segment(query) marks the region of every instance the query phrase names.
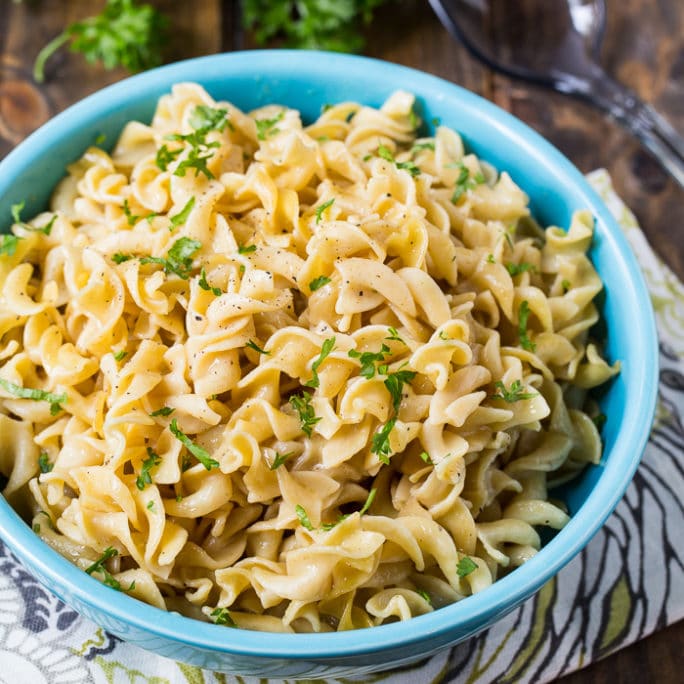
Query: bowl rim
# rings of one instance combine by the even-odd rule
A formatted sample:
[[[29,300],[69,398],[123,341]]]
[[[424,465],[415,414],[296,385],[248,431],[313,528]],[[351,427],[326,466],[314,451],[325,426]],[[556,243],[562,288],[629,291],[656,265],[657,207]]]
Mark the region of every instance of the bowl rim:
[[[649,434],[644,421],[632,420],[619,432],[611,449],[620,455],[609,460],[587,499],[562,530],[530,560],[477,595],[407,621],[347,632],[303,634],[268,633],[267,649],[258,632],[237,629],[226,633],[225,627],[166,612],[110,588],[86,574],[43,542],[0,495],[0,536],[20,559],[59,589],[94,610],[149,634],[202,650],[242,656],[312,660],[324,660],[392,650],[417,642],[447,636],[457,625],[465,637],[479,630],[484,621],[490,622],[521,604],[583,549],[605,521],[623,495],[639,463]],[[290,50],[251,50],[205,56],[172,63],[114,83],[70,106],[29,136],[0,162],[0,197],[12,185],[10,180],[29,160],[40,156],[42,148],[56,135],[72,135],[83,122],[111,109],[108,102],[132,102],[152,88],[184,81],[202,82],[204,74],[220,69],[256,71],[260,64],[266,79],[300,69],[330,74],[344,68],[349,76],[372,70],[380,78],[387,74],[408,84],[420,82],[421,97],[427,100],[449,94],[467,108],[476,108],[483,124],[506,132],[532,161],[544,159],[562,179],[574,186],[597,220],[597,229],[611,252],[619,257],[618,267],[624,277],[627,294],[642,318],[632,342],[644,363],[638,415],[649,419],[654,415],[657,390],[657,340],[654,316],[643,275],[615,219],[576,167],[562,153],[523,122],[482,97],[455,84],[419,70],[368,57],[318,51]]]

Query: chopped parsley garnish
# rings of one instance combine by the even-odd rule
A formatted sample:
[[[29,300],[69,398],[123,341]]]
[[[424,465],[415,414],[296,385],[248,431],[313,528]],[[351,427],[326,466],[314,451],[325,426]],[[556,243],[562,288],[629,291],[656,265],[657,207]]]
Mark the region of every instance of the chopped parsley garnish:
[[[146,486],[152,484],[151,473],[150,474],[151,469],[157,466],[161,463],[162,459],[152,448],[148,446],[147,451],[148,458],[143,461],[141,467],[141,471],[136,480],[136,485],[139,490],[145,490]]]
[[[426,142],[415,143],[411,149],[411,154],[414,154],[420,151],[425,150],[430,150],[435,151],[435,145],[434,141],[424,141]]]
[[[306,386],[314,388],[319,387],[320,382],[318,374],[318,369],[327,356],[333,351],[336,339],[334,336],[325,340],[323,343],[319,357],[313,362],[312,367],[313,378],[303,383]]]
[[[451,198],[452,203],[456,204],[467,190],[474,188],[479,184],[485,183],[485,179],[481,172],[478,172],[472,176],[467,166],[461,161],[448,165],[460,169],[460,171],[455,184],[455,188]]]
[[[425,451],[421,452],[420,457],[423,461],[429,465],[430,465],[434,464],[429,454]]]
[[[528,302],[527,300],[523,300],[520,305],[518,313],[518,334],[521,346],[527,351],[534,352],[536,348],[535,343],[530,340],[527,333],[527,324],[530,311]]]
[[[497,399],[501,399],[509,403],[513,403],[518,401],[531,399],[537,396],[537,392],[524,392],[522,384],[520,380],[514,380],[508,390],[502,381],[495,382],[495,387],[500,391],[490,398]]]
[[[463,578],[467,576],[477,569],[478,565],[468,556],[463,556],[459,561],[457,565],[457,573],[459,577]]]
[[[161,408],[154,411],[149,414],[152,417],[162,416],[164,417],[168,416],[176,410],[171,407],[165,406]]]
[[[290,458],[295,455],[295,452],[288,452],[283,454],[277,453],[271,465],[270,466],[270,470],[275,470],[286,462]]]
[[[199,241],[187,237],[183,237],[176,240],[168,252],[166,258],[154,257],[140,257],[141,264],[154,263],[159,264],[163,266],[166,273],[174,273],[183,279],[188,280],[192,266],[192,261],[195,254],[202,246]]]
[[[195,198],[193,195],[188,201],[183,208],[178,214],[169,217],[171,224],[171,230],[186,222],[187,219],[195,204]]]
[[[319,289],[325,285],[331,282],[330,278],[326,276],[319,276],[314,279],[309,283],[309,287],[311,291],[315,291]]]
[[[18,398],[28,399],[40,401],[46,401],[50,403],[50,413],[54,416],[62,410],[61,404],[67,402],[67,397],[66,393],[58,394],[53,393],[42,390],[22,387],[11,382],[3,378],[0,378],[0,385],[8,392]]]
[[[317,225],[321,221],[323,212],[331,206],[334,202],[336,198],[332,198],[318,207],[315,212],[316,217],[315,222]]]
[[[312,397],[312,393],[304,391],[299,395],[293,395],[289,398],[289,402],[298,413],[302,430],[307,436],[311,437],[313,428],[322,418],[316,416],[314,408],[311,404]]]
[[[441,330],[438,335],[439,338],[444,341],[447,341],[451,339],[445,332],[446,331]]]
[[[370,508],[373,502],[376,495],[376,488],[370,489],[370,491],[364,504],[360,510],[359,513],[360,516],[364,515]],[[339,516],[337,521],[330,523],[324,523],[320,526],[323,530],[328,531],[332,529],[340,523],[347,519],[351,514],[344,514]]]
[[[128,225],[133,226],[141,217],[132,213],[129,206],[128,199],[124,199],[123,206],[123,210],[126,217]]]
[[[224,607],[216,607],[210,614],[211,617],[214,618],[214,624],[221,625],[233,628],[237,628],[238,626],[235,622],[230,613],[228,609]]]
[[[0,239],[0,255],[5,254],[8,256],[12,256],[15,254],[17,245],[20,239],[18,236],[6,234],[3,234]]]
[[[39,456],[38,461],[39,468],[41,473],[47,473],[52,471],[54,466],[49,460],[49,457],[46,451],[41,451]]]
[[[420,120],[419,118],[413,109],[411,109],[408,114],[409,124],[413,130],[417,129],[420,124]]]
[[[496,260],[493,254],[489,253],[487,257],[487,262],[490,263],[495,264],[496,262]]]
[[[416,371],[399,370],[389,374],[385,380],[384,383],[389,392],[392,397],[394,410],[398,412],[402,397],[403,385],[410,383],[416,376]]]
[[[90,575],[94,573],[99,573],[103,575],[104,579],[104,584],[116,590],[121,591],[121,586],[120,584],[107,569],[104,564],[111,558],[118,555],[118,551],[112,547],[107,547],[100,558],[87,568],[86,568],[85,572]]]
[[[260,354],[266,355],[270,355],[272,353],[269,351],[267,351],[259,347],[254,341],[250,340],[244,345]]]
[[[274,135],[279,132],[279,129],[275,127],[284,117],[284,112],[282,111],[272,118],[254,120],[257,128],[257,138],[263,141],[269,136]]]
[[[295,507],[296,513],[301,525],[307,530],[312,531],[314,528],[311,522],[305,509],[298,503]]]
[[[420,169],[413,161],[399,162],[396,161],[390,149],[384,145],[380,144],[378,148],[378,155],[383,159],[394,164],[399,169],[407,170],[414,177],[421,173]]]
[[[128,352],[124,350],[119,351],[114,354],[114,359],[118,362],[124,359],[128,354]]]
[[[389,353],[390,349],[387,345],[383,343],[379,352],[359,352],[356,350],[351,350],[347,353],[349,357],[358,359],[361,364],[360,375],[368,379],[370,379],[374,377],[376,370],[375,362],[381,362],[385,360],[385,355]]]
[[[197,177],[201,172],[210,180],[214,178],[213,173],[208,169],[207,162],[213,155],[206,149],[202,150],[196,146],[190,149],[187,157],[180,162],[173,173],[177,176],[184,177],[186,173],[187,169],[194,169]],[[207,152],[203,156],[202,152]]]
[[[416,592],[417,593],[430,605],[432,605],[431,597],[430,596],[426,591],[421,589],[417,589]]]
[[[157,152],[155,161],[159,169],[163,171],[167,170],[169,164],[175,160],[182,152],[182,148],[173,150],[169,150],[166,145],[162,145]]]
[[[120,264],[133,258],[134,258],[133,255],[129,255],[118,252],[114,254],[113,253],[112,259],[116,264]]]
[[[534,272],[536,269],[534,265],[528,262],[522,262],[518,264],[512,263],[506,263],[505,266],[510,275],[513,277],[525,272],[530,271]]]
[[[210,286],[206,278],[206,273],[204,267],[202,267],[198,283],[199,287],[206,291],[211,291],[215,296],[219,296],[223,293],[220,288]]]
[[[169,426],[172,433],[205,468],[206,470],[210,470],[215,467],[219,467],[218,461],[214,460],[206,450],[200,446],[196,444],[178,428],[176,419],[174,417]]]
[[[396,423],[397,418],[394,416],[384,424],[380,430],[373,435],[371,446],[371,452],[376,454],[381,462],[385,464],[389,464],[389,458],[392,454],[392,450],[389,438],[390,434]]]
[[[153,512],[155,512],[155,502],[152,500],[150,500],[147,504],[147,509]]]
[[[26,230],[37,232],[40,232],[48,236],[50,235],[54,222],[56,221],[57,215],[54,213],[51,219],[44,227],[35,227],[22,221],[20,215],[25,207],[25,200],[23,200],[16,204],[12,205],[10,210],[14,222]]]
[[[564,293],[567,293],[571,288],[571,284],[569,280],[565,279],[563,279],[561,283],[561,287],[562,287]]]
[[[246,254],[255,252],[257,248],[257,245],[253,244],[251,245],[239,245],[238,248],[238,253],[241,254]]]
[[[228,118],[228,110],[221,108],[217,109],[204,105],[197,105],[193,111],[189,120],[190,125],[195,129],[205,131],[215,130],[222,132],[228,126],[232,131],[233,127]]]
[[[386,340],[397,341],[405,344],[404,340],[400,337],[397,330],[393,327],[389,327],[388,330],[389,335],[385,337]]]

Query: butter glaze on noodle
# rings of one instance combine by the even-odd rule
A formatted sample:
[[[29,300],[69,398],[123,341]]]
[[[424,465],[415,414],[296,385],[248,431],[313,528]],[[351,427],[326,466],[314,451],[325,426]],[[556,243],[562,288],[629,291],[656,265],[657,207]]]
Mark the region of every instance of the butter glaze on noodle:
[[[0,433],[0,470],[8,480],[4,494],[47,543],[86,571],[152,605],[249,629],[304,632],[367,627],[428,612],[485,588],[540,549],[539,526],[561,529],[569,517],[546,492],[601,457],[601,437],[584,407],[586,391],[614,375],[587,336],[599,315],[593,301],[602,285],[586,254],[592,238],[593,218],[577,211],[568,229],[538,227],[529,215],[526,196],[510,178],[465,152],[458,134],[441,125],[433,138],[416,140],[412,95],[397,91],[379,110],[348,102],[329,107],[311,126],[303,126],[298,112],[274,105],[246,114],[187,82],[160,99],[152,124],[128,123],[111,154],[92,146],[56,188],[49,211],[13,228],[17,247],[0,256]],[[206,173],[181,165],[192,158],[192,143],[169,137],[196,133],[201,106],[226,110],[227,122],[205,134]],[[177,270],[164,267],[178,240],[195,248]],[[39,389],[62,397],[62,403],[17,397],[12,387]],[[158,160],[161,147],[172,153],[165,170]],[[386,381],[404,376],[393,396]],[[376,445],[384,428],[385,450]]]

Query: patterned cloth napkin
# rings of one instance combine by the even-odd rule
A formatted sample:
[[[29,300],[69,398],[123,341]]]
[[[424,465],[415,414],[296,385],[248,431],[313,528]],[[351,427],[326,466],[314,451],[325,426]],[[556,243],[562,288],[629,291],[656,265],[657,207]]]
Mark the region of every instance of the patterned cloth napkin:
[[[612,516],[586,549],[533,597],[487,631],[420,664],[394,672],[365,677],[357,681],[380,681],[390,684],[437,683],[544,683],[577,669],[684,617],[684,548],[675,542],[684,527],[684,506],[679,495],[684,491],[684,286],[652,252],[633,215],[615,194],[608,173],[600,169],[588,177],[621,225],[643,269],[654,304],[660,338],[660,389],[656,420],[643,460],[629,489]],[[151,654],[114,637],[71,610],[42,588],[0,541],[0,681],[5,673],[17,684],[105,682],[109,684],[229,684],[263,683],[267,681],[214,673]]]

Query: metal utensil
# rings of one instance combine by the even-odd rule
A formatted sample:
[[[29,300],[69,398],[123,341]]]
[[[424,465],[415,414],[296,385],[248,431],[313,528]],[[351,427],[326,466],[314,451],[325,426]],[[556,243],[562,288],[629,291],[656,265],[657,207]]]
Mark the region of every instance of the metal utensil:
[[[433,9],[444,26],[476,56],[492,68],[511,76],[525,79],[586,100],[607,112],[639,139],[656,157],[667,171],[684,187],[684,139],[664,117],[625,86],[609,77],[599,64],[599,53],[606,22],[605,0],[429,0]],[[544,32],[538,30],[543,24]]]

